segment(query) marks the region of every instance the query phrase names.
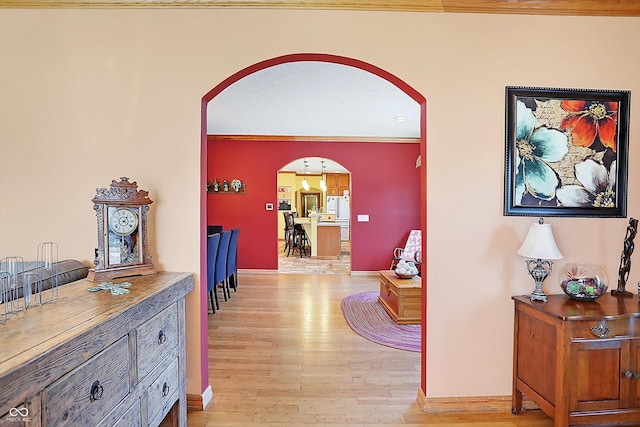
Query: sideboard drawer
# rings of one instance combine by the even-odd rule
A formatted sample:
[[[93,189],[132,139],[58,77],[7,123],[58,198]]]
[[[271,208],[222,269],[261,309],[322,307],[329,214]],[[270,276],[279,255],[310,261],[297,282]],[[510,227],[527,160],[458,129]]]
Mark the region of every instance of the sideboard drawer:
[[[150,386],[147,393],[148,399],[148,413],[150,422],[149,424],[153,426],[158,425],[160,421],[168,411],[171,404],[175,400],[173,397],[178,391],[179,386],[178,365],[178,358],[174,358],[167,367]]]
[[[618,337],[631,335],[638,332],[633,330],[633,326],[629,319],[602,319],[598,320],[583,320],[570,322],[571,326],[570,328],[571,338],[586,339],[597,339]]]
[[[112,427],[136,427],[141,426],[142,421],[141,418],[140,404],[140,400],[136,400],[136,401],[123,415]]]
[[[111,411],[129,392],[129,361],[128,336],[124,336],[114,343],[49,386],[44,389],[43,403],[45,424],[58,427],[70,425],[77,426],[82,425],[86,426],[95,425]]]
[[[139,380],[147,376],[169,353],[172,349],[178,345],[178,335],[177,304],[174,303],[166,308],[143,324],[137,330],[138,376]]]

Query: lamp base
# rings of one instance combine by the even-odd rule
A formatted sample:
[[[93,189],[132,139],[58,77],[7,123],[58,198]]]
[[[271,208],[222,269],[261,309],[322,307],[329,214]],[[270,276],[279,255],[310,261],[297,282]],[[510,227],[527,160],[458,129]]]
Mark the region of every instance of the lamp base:
[[[542,288],[542,284],[544,280],[551,272],[553,262],[545,260],[538,259],[536,260],[526,260],[527,268],[535,283],[535,290],[531,293],[530,298],[531,301],[538,301],[547,302],[547,297]]]
[[[531,293],[530,297],[530,301],[541,301],[546,303],[548,299],[544,291],[540,290],[540,291],[535,290]]]

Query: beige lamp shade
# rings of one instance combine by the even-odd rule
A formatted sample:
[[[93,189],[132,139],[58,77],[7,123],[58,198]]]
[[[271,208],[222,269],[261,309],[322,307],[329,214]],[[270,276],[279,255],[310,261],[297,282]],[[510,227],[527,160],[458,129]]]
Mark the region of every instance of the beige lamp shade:
[[[526,237],[520,248],[518,249],[517,254],[527,258],[553,260],[562,259],[563,256],[556,244],[550,224],[533,223],[530,227]]]

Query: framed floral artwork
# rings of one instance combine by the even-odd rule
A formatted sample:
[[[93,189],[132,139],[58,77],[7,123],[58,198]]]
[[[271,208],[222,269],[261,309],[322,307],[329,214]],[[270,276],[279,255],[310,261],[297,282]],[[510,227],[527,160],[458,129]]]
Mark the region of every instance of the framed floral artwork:
[[[630,91],[624,91],[515,87],[508,86],[506,90],[506,137],[504,214],[527,216],[616,217],[626,217]]]

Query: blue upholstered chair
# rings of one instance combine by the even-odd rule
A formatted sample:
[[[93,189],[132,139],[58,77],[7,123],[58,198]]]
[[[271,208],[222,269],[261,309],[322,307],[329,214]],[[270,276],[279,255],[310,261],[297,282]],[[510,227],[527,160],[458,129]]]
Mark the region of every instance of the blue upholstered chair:
[[[218,233],[209,235],[207,241],[207,288],[209,299],[211,303],[212,313],[215,313],[219,308],[219,304],[217,294],[215,276],[217,254],[221,235]]]
[[[235,291],[233,292],[237,292],[237,253],[238,237],[240,229],[236,228],[231,230],[231,234],[227,258],[226,272],[227,276],[227,285]]]
[[[215,266],[215,271],[214,280],[216,285],[222,284],[224,300],[227,301],[230,296],[229,287],[227,279],[227,259],[231,234],[231,230],[220,232],[220,239]]]

